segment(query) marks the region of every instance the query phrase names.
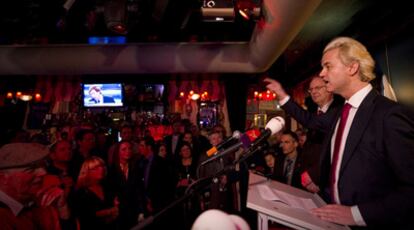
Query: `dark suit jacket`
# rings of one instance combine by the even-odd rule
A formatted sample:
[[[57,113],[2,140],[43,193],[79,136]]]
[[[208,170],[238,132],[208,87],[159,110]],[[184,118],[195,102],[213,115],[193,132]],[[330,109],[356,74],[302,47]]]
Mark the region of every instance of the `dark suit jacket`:
[[[140,168],[136,159],[132,159],[129,164],[128,179],[126,179],[121,170],[120,166],[115,164],[109,167],[108,174],[108,178],[111,191],[113,191],[118,198],[119,202],[119,218],[121,229],[128,229],[132,227],[136,224],[137,218],[139,213],[145,213],[146,202],[145,197],[144,185],[142,179],[142,172]]]
[[[174,160],[180,159],[179,158],[179,149],[182,144],[183,140],[182,141],[183,136],[184,135],[180,134],[179,135],[177,142],[175,151],[173,153],[172,147],[173,135],[175,134],[170,134],[172,135],[165,136],[164,139],[164,143],[166,144],[167,154]]]
[[[275,163],[274,172],[271,178],[283,183],[287,183],[284,173],[284,163],[286,156],[285,154],[281,153],[279,154],[278,154],[275,160]],[[293,171],[291,186],[303,189],[301,182],[302,162],[300,153],[298,153],[298,155],[296,159]]]
[[[315,184],[319,185],[320,173],[320,157],[322,149],[322,145],[326,134],[327,136],[327,132],[323,132],[316,129],[309,129],[307,133],[307,139],[302,149],[302,170],[307,171]],[[342,106],[344,102],[343,98],[339,97],[334,97],[333,101],[328,108],[327,113],[338,108]]]
[[[406,108],[380,95],[373,89],[362,102],[352,123],[345,147],[339,175],[338,187],[341,204],[349,206],[357,205],[364,220],[370,228],[389,228],[395,229],[408,228],[413,229],[414,205],[414,113]],[[329,133],[325,139],[321,159],[321,191],[326,192],[329,183],[331,138],[334,132],[335,125],[339,117],[341,108],[320,116],[309,114],[290,100],[283,108],[305,126],[329,131]]]

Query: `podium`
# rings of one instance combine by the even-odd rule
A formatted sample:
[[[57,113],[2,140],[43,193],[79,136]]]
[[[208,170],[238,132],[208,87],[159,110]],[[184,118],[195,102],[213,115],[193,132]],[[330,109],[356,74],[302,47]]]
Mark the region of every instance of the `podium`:
[[[308,201],[318,207],[325,205],[326,203],[316,194],[304,191],[282,183],[274,181],[250,172],[249,177],[249,186],[247,202],[247,207],[258,212],[258,230],[268,230],[268,220],[276,222],[295,229],[310,229],[314,230],[319,229],[349,230],[349,227],[324,221],[315,216],[305,209],[294,207],[284,202],[265,199],[263,191],[275,191],[281,194],[286,194],[299,200]]]

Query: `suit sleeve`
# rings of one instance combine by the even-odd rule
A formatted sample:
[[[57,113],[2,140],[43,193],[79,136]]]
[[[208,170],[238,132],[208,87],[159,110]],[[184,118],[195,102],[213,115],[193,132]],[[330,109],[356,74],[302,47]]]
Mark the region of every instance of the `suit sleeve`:
[[[329,132],[332,126],[332,122],[335,116],[335,111],[330,112],[326,114],[317,116],[316,114],[312,114],[312,113],[302,108],[291,99],[289,99],[282,107],[286,112],[304,126],[306,127],[324,132]]]

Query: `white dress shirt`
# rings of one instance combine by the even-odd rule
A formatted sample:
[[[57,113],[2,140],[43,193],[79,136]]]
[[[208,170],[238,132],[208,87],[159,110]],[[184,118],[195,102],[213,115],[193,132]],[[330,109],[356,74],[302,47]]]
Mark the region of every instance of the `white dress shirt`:
[[[348,135],[354,118],[357,111],[361,104],[364,99],[373,88],[369,83],[368,85],[363,88],[350,97],[346,102],[352,106],[349,112],[349,115],[347,119],[346,124],[344,128],[342,137],[341,141],[341,145],[339,149],[338,161],[335,175],[336,175],[334,187],[334,192],[333,196],[336,204],[341,204],[339,197],[338,184],[339,173],[341,166],[344,151]],[[352,206],[351,209],[354,220],[359,226],[366,226],[366,224],[362,217],[359,210],[357,206]],[[339,119],[336,125],[335,131],[331,139],[331,160],[334,151],[335,139],[339,123]]]

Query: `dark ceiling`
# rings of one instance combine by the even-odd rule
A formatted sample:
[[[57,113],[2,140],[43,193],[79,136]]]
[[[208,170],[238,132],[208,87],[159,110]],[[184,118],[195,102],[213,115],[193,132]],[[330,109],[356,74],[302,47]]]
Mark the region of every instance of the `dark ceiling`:
[[[145,42],[180,42],[193,40],[204,41],[244,41],[249,40],[254,24],[252,20],[248,21],[244,20],[237,14],[232,22],[222,22],[218,23],[204,22],[201,11],[203,0],[66,0],[15,0],[3,2],[0,11],[0,24],[3,29],[0,33],[0,43],[6,44],[69,43],[88,43],[88,36],[125,36],[128,43]],[[126,29],[112,30],[111,23],[123,23]]]
[[[237,14],[232,22],[204,22],[201,12],[203,0],[75,0],[67,12],[63,7],[72,1],[54,0],[14,0],[12,1],[2,1],[0,9],[0,45],[23,44],[55,44],[88,43],[88,36],[112,36],[120,34],[108,29],[105,17],[116,14],[108,9],[114,9],[117,4],[123,5],[126,10],[126,31],[125,35],[127,43],[170,42],[187,42],[191,41],[202,42],[249,41],[256,21],[247,21]],[[355,37],[369,47],[378,47],[390,39],[412,32],[414,27],[414,12],[409,6],[409,1],[398,0],[390,1],[362,0],[326,0],[321,2],[316,10],[299,33],[268,71],[275,75],[288,75],[289,83],[295,83],[302,78],[318,71],[321,52],[325,44],[335,36],[343,35]]]

